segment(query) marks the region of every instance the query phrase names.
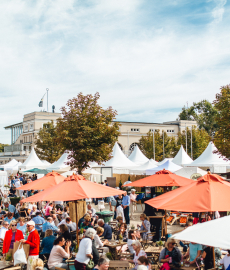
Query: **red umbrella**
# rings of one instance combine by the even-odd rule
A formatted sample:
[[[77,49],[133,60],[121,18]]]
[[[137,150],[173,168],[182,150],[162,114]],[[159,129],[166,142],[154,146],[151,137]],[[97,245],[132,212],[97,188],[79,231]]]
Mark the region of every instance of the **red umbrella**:
[[[37,180],[33,181],[32,182],[22,186],[16,189],[21,190],[43,190],[56,185],[64,181],[65,177],[56,172],[50,172],[43,177]]]
[[[62,182],[57,185],[51,187],[37,194],[22,200],[22,202],[27,202],[50,201],[74,201],[87,198],[100,198],[118,195],[125,193],[125,191],[120,190],[110,187],[99,184],[86,180],[83,176],[79,175],[73,175],[68,177]],[[78,225],[77,227],[77,242],[78,240]],[[75,210],[77,211],[77,206]],[[77,218],[77,212],[76,216]]]
[[[198,212],[221,211],[230,211],[230,184],[226,181],[222,179],[219,175],[213,174],[206,174],[187,186],[181,187],[177,189],[156,197],[145,202],[146,203],[155,208],[160,209],[189,212]]]
[[[162,170],[157,172],[153,175],[147,177],[133,182],[125,185],[123,186],[127,187],[125,186],[143,187],[147,186],[151,187],[156,186],[181,186],[185,186],[194,182],[195,181],[184,177],[179,176],[167,170]]]

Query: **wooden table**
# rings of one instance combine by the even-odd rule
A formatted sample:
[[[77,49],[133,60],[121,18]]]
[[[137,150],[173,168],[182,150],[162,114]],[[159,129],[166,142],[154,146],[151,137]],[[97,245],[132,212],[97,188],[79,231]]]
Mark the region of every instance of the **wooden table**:
[[[0,261],[0,269],[6,269],[14,266],[15,265],[11,262],[5,261]]]
[[[116,268],[114,269],[121,268],[125,268],[129,269],[129,262],[126,260],[111,260],[109,263],[109,268]]]
[[[103,245],[109,247],[110,251],[112,255],[112,256],[115,260],[118,259],[117,249],[115,248],[120,247],[121,247],[127,244],[127,242],[121,242],[113,241],[114,240],[110,241],[111,242],[107,243]]]
[[[149,260],[150,260],[151,264],[157,264],[159,263],[159,259],[160,253],[163,248],[164,247],[158,247],[150,246],[145,250],[145,254],[146,253]]]

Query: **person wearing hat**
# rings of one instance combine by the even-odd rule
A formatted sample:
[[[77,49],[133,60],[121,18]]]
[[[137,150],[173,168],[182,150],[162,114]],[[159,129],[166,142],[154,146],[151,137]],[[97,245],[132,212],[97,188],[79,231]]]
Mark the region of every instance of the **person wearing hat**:
[[[136,190],[135,189],[131,189],[130,199],[131,213],[131,219],[133,219],[133,215],[136,210],[136,199],[137,195],[135,194]]]
[[[31,220],[28,222],[27,223],[27,229],[29,233],[28,239],[27,240],[23,239],[20,240],[20,242],[31,245],[30,246],[30,248],[29,255],[27,265],[27,270],[32,270],[32,266],[33,260],[38,258],[39,256],[40,238],[38,231],[35,228],[35,222]]]

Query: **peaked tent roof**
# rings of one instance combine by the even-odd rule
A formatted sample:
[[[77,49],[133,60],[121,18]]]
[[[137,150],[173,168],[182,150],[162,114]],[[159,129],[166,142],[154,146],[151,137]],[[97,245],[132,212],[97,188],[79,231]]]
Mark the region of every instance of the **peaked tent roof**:
[[[191,179],[195,179],[190,177],[193,176],[191,175],[197,174],[195,178],[196,180],[199,175],[203,176],[203,175],[207,174],[207,171],[201,169],[197,167],[185,167],[175,172],[176,176],[177,175]]]
[[[173,159],[172,162],[180,166],[186,165],[192,163],[190,162],[194,162],[193,161],[185,151],[182,145],[181,145],[180,149],[177,154]]]
[[[66,164],[68,160],[68,154],[66,151],[59,159],[45,169],[50,170],[55,170],[68,169],[70,166]]]
[[[48,166],[49,165],[51,165],[51,163],[45,160],[41,160],[44,164]]]
[[[139,165],[141,165],[147,162],[148,162],[149,159],[142,153],[137,144],[134,148],[134,149],[128,158],[131,161]]]
[[[153,160],[148,160],[147,162],[142,165],[135,167],[130,169],[130,172],[135,173],[135,172],[140,173],[145,173],[146,170],[156,168],[157,166],[155,161]]]
[[[5,170],[10,171],[18,171],[20,167],[22,164],[23,163],[19,162],[17,164],[11,167],[6,167]]]
[[[174,158],[165,158],[163,161],[159,162],[158,161],[158,166],[164,164],[165,162],[169,160],[170,161],[174,160],[172,159]]]
[[[155,160],[151,158],[150,161],[151,161],[156,165],[158,166],[159,164],[160,163]]]
[[[195,167],[193,166],[202,167],[208,167],[213,165],[228,166],[230,163],[230,161],[225,159],[216,153],[212,153],[215,151],[218,151],[216,147],[213,142],[210,142],[207,147],[201,155],[194,161],[186,166],[190,166]]]
[[[46,167],[47,167],[38,157],[33,147],[31,151],[31,152],[27,159],[26,160],[20,167],[22,169],[28,169],[37,168],[42,169]]]
[[[182,167],[173,163],[173,162],[169,160],[168,159],[165,163],[155,168],[146,170],[146,175],[150,175],[154,174],[158,171],[164,170],[164,169],[174,173],[176,171],[182,168]]]
[[[129,160],[122,151],[119,146],[117,142],[116,142],[113,148],[113,152],[112,154],[113,156],[109,161],[105,162],[104,166],[107,167],[125,168],[132,167],[136,166],[136,164]]]
[[[13,167],[18,164],[18,161],[14,159],[12,159],[12,160],[5,164],[1,165],[0,164],[0,168],[4,168],[4,169],[8,167]]]

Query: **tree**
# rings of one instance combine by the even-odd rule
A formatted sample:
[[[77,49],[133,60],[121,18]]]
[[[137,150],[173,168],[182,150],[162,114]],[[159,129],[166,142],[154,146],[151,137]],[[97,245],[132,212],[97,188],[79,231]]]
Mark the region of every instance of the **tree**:
[[[72,168],[77,168],[80,175],[82,170],[88,167],[88,162],[93,161],[97,162],[100,164],[110,159],[113,146],[117,140],[119,135],[119,123],[113,121],[118,113],[110,107],[108,109],[104,109],[97,103],[100,96],[98,92],[94,96],[90,95],[84,95],[80,92],[77,97],[78,98],[69,99],[65,107],[61,107],[62,117],[57,120],[57,125],[58,139],[65,149],[70,151],[68,163]]]
[[[204,128],[207,132],[209,135],[213,137],[218,129],[218,125],[216,119],[218,112],[216,108],[210,102],[206,100],[203,100],[197,103],[193,103],[193,105],[188,108],[182,107],[182,111],[179,115],[179,119],[182,120],[190,120],[197,121],[197,122],[199,129],[200,129]]]
[[[211,139],[211,138],[207,132],[203,129],[199,129],[193,126],[192,129],[192,156],[191,153],[191,131],[188,127],[187,130],[187,152],[190,157],[194,160],[200,156],[206,148]],[[184,130],[181,134],[181,131],[178,135],[178,137],[177,144],[179,148],[182,144],[185,150],[186,148],[186,133]]]
[[[4,147],[6,146],[10,146],[7,144],[1,144],[0,142],[0,152],[4,152]]]
[[[159,161],[163,160],[165,156],[165,158],[174,156],[177,153],[178,149],[175,137],[169,137],[165,131],[164,134],[164,153],[163,150],[163,132],[161,135],[159,131],[155,131],[154,135],[155,149],[155,158],[158,162]],[[146,136],[142,136],[140,140],[139,139],[139,144],[140,148],[146,156],[150,159],[150,158],[154,158],[153,149],[153,135],[151,131],[149,131]]]
[[[37,154],[40,159],[45,160],[52,163],[58,159],[63,153],[65,149],[57,142],[57,130],[52,120],[51,122],[45,123],[38,133],[38,135],[35,141],[35,149]]]
[[[216,121],[218,122],[219,128],[215,135],[214,142],[219,151],[223,156],[230,157],[230,85],[226,85],[226,86],[221,87],[221,92],[217,94],[216,93],[216,98],[213,103],[214,103],[215,108],[219,111],[216,117]]]

